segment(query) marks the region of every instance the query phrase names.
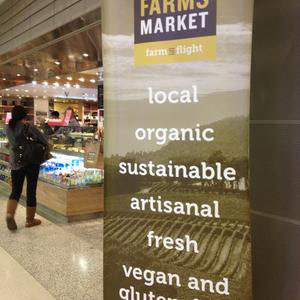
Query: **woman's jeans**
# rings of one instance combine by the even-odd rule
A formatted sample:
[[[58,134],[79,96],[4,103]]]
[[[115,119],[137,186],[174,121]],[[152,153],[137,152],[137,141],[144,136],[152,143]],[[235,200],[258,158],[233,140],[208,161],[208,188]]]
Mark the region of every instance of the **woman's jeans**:
[[[29,164],[29,165],[23,167],[17,170],[12,170],[11,172],[12,184],[12,192],[9,198],[10,199],[14,200],[19,201],[20,198],[22,193],[24,181],[24,180],[26,176],[27,186],[27,207],[36,207],[36,192],[39,175],[40,167],[40,165],[33,164]]]

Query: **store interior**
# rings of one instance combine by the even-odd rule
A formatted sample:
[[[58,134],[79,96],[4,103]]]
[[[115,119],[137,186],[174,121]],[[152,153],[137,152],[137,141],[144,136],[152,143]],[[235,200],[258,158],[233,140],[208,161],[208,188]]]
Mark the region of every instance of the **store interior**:
[[[47,43],[47,35],[34,42],[41,45],[21,54],[15,53],[13,58],[7,57],[7,63],[0,68],[0,184],[3,189],[9,191],[11,185],[10,180],[9,153],[4,128],[11,116],[11,109],[16,105],[23,105],[26,109],[28,114],[27,121],[35,125],[48,136],[51,147],[52,158],[41,166],[37,195],[38,201],[38,212],[51,221],[67,223],[98,218],[102,216],[104,207],[103,200],[104,167],[103,158],[104,128],[103,83],[103,72],[101,46],[101,26],[91,26],[85,30],[74,33],[77,24],[74,22],[57,29],[48,34],[49,39],[55,35],[65,37],[52,43]],[[76,121],[75,125],[70,121],[73,117]],[[96,16],[90,15],[91,20]]]

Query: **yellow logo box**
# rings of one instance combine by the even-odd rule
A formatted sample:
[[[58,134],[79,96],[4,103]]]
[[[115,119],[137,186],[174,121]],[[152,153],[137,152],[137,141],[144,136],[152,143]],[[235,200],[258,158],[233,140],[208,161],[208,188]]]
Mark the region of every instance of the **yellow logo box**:
[[[188,62],[204,60],[216,60],[217,36],[208,36],[206,37],[201,37],[185,39],[174,40],[168,41],[162,41],[139,44],[134,45],[135,65],[156,64],[167,64],[181,62]]]

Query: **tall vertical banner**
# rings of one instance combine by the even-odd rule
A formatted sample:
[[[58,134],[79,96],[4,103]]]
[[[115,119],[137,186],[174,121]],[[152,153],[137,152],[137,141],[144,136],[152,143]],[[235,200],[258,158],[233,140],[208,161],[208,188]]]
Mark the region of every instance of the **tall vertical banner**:
[[[249,185],[248,171],[250,79],[253,4],[250,0],[103,0],[103,41],[105,96],[105,178],[104,263],[104,300],[212,300],[217,299],[252,300],[251,281],[251,253]]]

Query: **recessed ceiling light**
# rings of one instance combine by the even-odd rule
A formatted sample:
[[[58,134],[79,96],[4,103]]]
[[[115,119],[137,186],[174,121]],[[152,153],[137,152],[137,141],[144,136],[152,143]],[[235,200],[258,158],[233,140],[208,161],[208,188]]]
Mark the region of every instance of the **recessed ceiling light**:
[[[18,73],[17,76],[20,77],[22,75]]]
[[[37,81],[32,81],[32,84],[35,85],[37,84]]]
[[[55,61],[56,66],[57,65],[60,65],[60,62],[59,61]]]
[[[84,82],[85,82],[85,80],[82,76],[80,79],[79,77],[79,81]]]
[[[56,76],[56,79],[60,80],[61,79],[60,76]]]
[[[30,91],[26,90],[24,91],[27,93]]]
[[[89,57],[89,54],[85,53],[82,55],[85,57]]]
[[[3,78],[3,81],[6,81],[6,78]]]
[[[38,69],[36,68],[35,67],[34,72],[38,72]]]
[[[67,80],[72,81],[73,79],[70,75],[69,77],[68,75]]]
[[[18,90],[20,89],[15,89],[16,92],[20,91]]]
[[[6,91],[9,91],[8,87],[7,89],[6,87]]]
[[[96,80],[95,79],[91,79],[90,82],[92,83],[96,83]]]

